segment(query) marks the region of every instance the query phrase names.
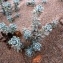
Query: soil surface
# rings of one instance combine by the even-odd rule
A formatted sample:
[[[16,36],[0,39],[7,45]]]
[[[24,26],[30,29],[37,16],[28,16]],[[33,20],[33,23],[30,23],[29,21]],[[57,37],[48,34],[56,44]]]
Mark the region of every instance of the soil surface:
[[[9,50],[6,44],[7,43],[5,43],[1,41],[0,42],[0,63],[59,63],[63,63],[63,25],[59,24],[58,25],[54,30],[53,28],[53,30],[50,34],[50,35],[45,37],[40,43],[41,43],[43,47],[40,53],[38,51],[35,56],[31,58],[26,57],[24,53],[18,53],[12,49]],[[54,19],[61,20],[59,19],[63,18],[63,2],[62,2],[59,0],[47,0],[49,1],[45,4],[42,4],[41,1],[42,0],[34,0],[36,1],[36,5],[39,4],[40,4],[43,5],[44,9],[44,11],[40,16],[39,18],[41,19],[40,23],[41,21],[42,25],[46,25],[45,24],[50,22],[54,20]],[[32,22],[32,15],[33,17],[32,11],[34,7],[26,6],[26,1],[28,0],[21,0],[20,3],[19,8],[20,6],[20,12],[19,10],[20,16],[21,17],[14,19],[16,20],[12,23],[16,23],[18,27],[18,31],[19,29],[20,31],[24,28],[23,27],[29,28],[30,30],[30,26]],[[8,26],[9,23],[5,16],[1,13],[0,14],[0,22],[5,22]],[[40,58],[39,62],[37,59],[37,62],[35,62],[35,61],[38,56]],[[9,0],[9,3],[10,1],[13,7],[13,0]],[[0,32],[0,34],[0,39],[2,36]],[[16,12],[13,12],[13,16],[15,13]]]

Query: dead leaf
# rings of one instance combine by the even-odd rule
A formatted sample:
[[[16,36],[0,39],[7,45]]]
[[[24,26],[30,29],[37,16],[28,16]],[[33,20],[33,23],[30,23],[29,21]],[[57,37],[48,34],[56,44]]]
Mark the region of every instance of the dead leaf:
[[[40,63],[42,58],[41,55],[36,56],[33,60],[32,63]]]

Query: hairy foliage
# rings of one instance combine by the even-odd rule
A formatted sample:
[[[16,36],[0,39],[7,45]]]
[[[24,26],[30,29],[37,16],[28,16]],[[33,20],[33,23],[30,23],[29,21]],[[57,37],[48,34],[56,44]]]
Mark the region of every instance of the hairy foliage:
[[[44,9],[45,8],[41,5],[36,5],[38,6],[34,7],[33,12],[33,14],[37,14],[38,15],[42,13]]]
[[[18,6],[20,1],[19,0],[15,0],[13,1],[14,3],[15,12],[17,12],[19,10]]]
[[[47,0],[42,0],[42,3],[47,3]]]
[[[36,51],[41,51],[41,49],[42,45],[38,42],[34,42],[32,46],[35,52]]]
[[[33,49],[30,47],[26,49],[25,50],[25,55],[29,57],[32,57],[34,53]]]
[[[35,0],[28,0],[26,4],[27,5],[29,5],[34,6],[35,4]]]
[[[17,28],[16,24],[12,23],[14,24],[10,24],[9,27],[9,32],[13,34],[16,30]]]
[[[8,17],[7,15],[7,19],[9,22],[13,22],[13,19],[11,15],[9,15]]]
[[[8,26],[5,26],[7,25],[3,22],[1,23],[0,24],[0,28],[2,32],[7,33],[8,33],[8,29],[9,30]]]
[[[1,24],[0,22],[0,30],[5,33],[12,33],[13,34],[16,30],[17,28],[16,24],[12,23],[14,24],[10,24],[8,27],[3,21]]]
[[[8,44],[12,46],[11,47],[15,49],[15,51],[16,49],[18,53],[19,52],[23,46],[19,38],[19,37],[14,36],[11,38],[12,39],[8,41]]]
[[[31,36],[31,31],[27,29],[23,29],[23,35],[26,40],[30,38]]]

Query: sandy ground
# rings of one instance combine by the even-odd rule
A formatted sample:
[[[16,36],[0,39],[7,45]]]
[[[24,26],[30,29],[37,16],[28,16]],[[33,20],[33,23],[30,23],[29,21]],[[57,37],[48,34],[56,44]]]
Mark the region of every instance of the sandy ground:
[[[36,56],[39,55],[41,55],[41,61],[38,63],[63,63],[63,26],[59,24],[57,28],[56,28],[51,32],[49,36],[45,37],[41,42],[43,45],[42,51],[41,52],[36,54]],[[40,16],[39,18],[41,19],[40,23],[41,21],[42,25],[46,25],[45,24],[50,22],[54,19],[61,19],[59,18],[63,17],[63,2],[62,2],[59,0],[48,0],[47,4],[42,4],[41,1],[42,0],[36,0],[36,5],[39,4],[40,4],[44,6],[44,11]],[[29,58],[24,55],[24,53],[18,53],[12,49],[10,51],[7,47],[6,44],[0,41],[0,63],[33,63],[33,60],[34,56],[33,58]],[[23,26],[24,27],[30,28],[30,26],[32,22],[32,15],[33,17],[32,13],[33,7],[26,6],[26,1],[28,0],[23,0],[21,1],[19,7],[20,5],[20,9],[19,13],[21,14],[19,18],[16,18],[14,22],[12,23],[16,23],[18,27],[19,30],[22,30]],[[6,18],[1,12],[0,15],[0,22],[5,22],[8,26],[9,23]],[[12,0],[9,1],[12,3],[13,3]],[[1,33],[0,36],[1,38]]]

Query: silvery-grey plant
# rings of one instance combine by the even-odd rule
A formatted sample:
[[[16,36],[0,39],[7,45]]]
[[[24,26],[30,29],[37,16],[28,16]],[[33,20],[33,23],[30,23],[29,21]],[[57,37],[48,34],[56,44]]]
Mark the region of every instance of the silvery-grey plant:
[[[57,26],[59,22],[58,20],[54,20],[50,23],[52,26],[52,28],[58,27]]]
[[[38,42],[33,42],[32,46],[34,51],[41,51],[42,45]]]
[[[7,20],[10,22],[14,22],[13,21],[12,15],[8,15],[10,16],[7,16]]]
[[[56,28],[59,22],[58,20],[53,20],[52,22],[47,24],[44,26],[42,26],[42,37],[45,37],[45,35],[49,35],[49,34],[52,30],[53,28],[54,30],[55,26]]]
[[[3,22],[1,23],[0,24],[0,30],[5,33],[7,34],[8,33],[12,33],[12,34],[16,31],[17,27],[16,24],[12,23],[14,24],[9,24],[9,26],[8,26]]]
[[[29,48],[25,49],[25,55],[29,57],[32,57],[34,53],[33,48],[31,47],[27,47]]]
[[[38,17],[35,16],[33,19],[32,24],[32,34],[31,38],[32,36],[32,41],[36,41],[40,42],[41,38],[41,34],[40,30],[42,30],[38,27],[41,26],[42,26],[40,22],[39,23],[40,19],[39,21]]]
[[[51,24],[47,24],[44,26],[42,26],[42,30],[44,31],[44,35],[49,35],[49,34],[52,30],[53,29]]]
[[[23,36],[26,40],[30,38],[31,36],[31,31],[25,28],[23,30]]]
[[[34,32],[36,31],[32,32],[31,40],[32,42],[35,41],[36,42],[40,42],[42,38],[42,35],[40,31]]]
[[[47,3],[47,0],[42,0],[42,3]]]
[[[8,44],[11,45],[12,49],[13,47],[15,51],[16,49],[18,53],[23,47],[23,43],[22,45],[20,38],[15,36],[14,35],[11,39],[11,40],[8,41]]]
[[[35,0],[28,0],[26,4],[27,5],[29,5],[34,6],[35,4]]]
[[[13,34],[16,30],[17,28],[17,26],[14,22],[13,24],[9,24],[9,32]]]
[[[1,12],[4,14],[5,14],[5,11],[2,4],[3,2],[3,0],[0,0],[0,3],[2,10]]]
[[[6,26],[7,25],[3,22],[1,23],[0,24],[0,29]]]
[[[18,0],[13,0],[14,4],[14,7],[16,9],[14,9],[16,13],[19,9],[19,7],[18,6],[20,1]]]
[[[1,24],[0,22],[0,29],[2,32],[7,34],[9,29],[7,25],[6,27],[6,25],[3,21]]]
[[[10,3],[8,2],[3,2],[2,5],[5,11],[5,15],[7,16],[12,15],[12,8]]]
[[[45,31],[47,32],[51,32],[52,30],[52,26],[50,24],[46,24],[44,27]]]
[[[39,6],[38,4],[35,8],[34,6],[33,13],[33,14],[37,14],[38,15],[42,13],[44,9],[44,7],[43,6],[39,4]]]
[[[2,7],[3,5],[4,12],[6,16],[10,23],[11,22],[13,21],[12,14],[12,8],[10,3],[8,2],[3,2]]]

